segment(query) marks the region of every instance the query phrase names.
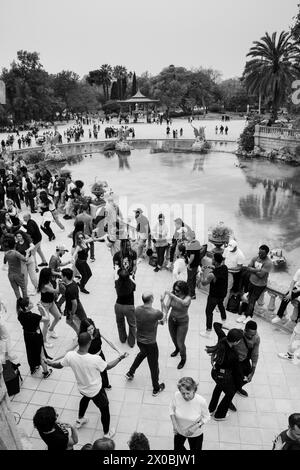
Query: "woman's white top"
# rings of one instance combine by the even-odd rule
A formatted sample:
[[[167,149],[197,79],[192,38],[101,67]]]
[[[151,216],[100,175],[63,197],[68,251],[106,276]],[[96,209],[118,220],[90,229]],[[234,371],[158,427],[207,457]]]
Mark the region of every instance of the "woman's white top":
[[[197,437],[203,433],[203,424],[207,423],[210,419],[210,415],[206,400],[203,397],[196,393],[193,399],[187,402],[181,395],[180,391],[176,391],[174,397],[169,406],[169,412],[170,416],[174,415],[178,424],[180,428],[180,434],[185,436],[185,432],[189,426],[190,426],[198,420],[201,419],[201,423],[203,423],[201,427],[198,426],[193,428],[195,430],[192,435],[187,437]]]
[[[173,282],[179,281],[187,281],[187,266],[185,261],[183,258],[179,258],[174,262],[173,271]]]

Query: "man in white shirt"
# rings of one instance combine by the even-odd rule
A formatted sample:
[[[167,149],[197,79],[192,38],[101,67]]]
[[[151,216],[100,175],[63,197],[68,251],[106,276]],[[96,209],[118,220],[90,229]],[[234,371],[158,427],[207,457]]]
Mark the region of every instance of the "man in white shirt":
[[[236,240],[231,239],[228,244],[223,253],[223,257],[225,258],[225,264],[228,269],[228,283],[227,294],[224,300],[225,309],[232,289],[234,292],[238,291],[238,285],[240,277],[240,273],[244,263],[245,259],[243,252],[239,249]]]
[[[48,359],[47,362],[54,368],[58,369],[69,366],[73,370],[77,383],[79,391],[82,396],[79,406],[79,412],[75,427],[79,428],[89,420],[84,417],[90,400],[93,400],[94,404],[98,407],[101,413],[101,420],[105,437],[111,438],[115,433],[114,429],[109,430],[110,422],[109,402],[105,390],[102,385],[101,372],[111,369],[117,365],[121,360],[128,356],[128,353],[125,353],[109,363],[107,363],[98,355],[89,354],[88,352],[92,339],[88,332],[79,334],[78,339],[79,350],[75,351],[69,351],[59,363]]]
[[[298,269],[295,274],[291,282],[289,290],[285,295],[283,298],[277,313],[276,317],[272,319],[272,323],[275,324],[281,322],[284,316],[284,313],[290,301],[297,299],[300,295],[300,269]],[[299,318],[300,320],[300,304],[298,301],[298,315],[295,320],[296,324]]]

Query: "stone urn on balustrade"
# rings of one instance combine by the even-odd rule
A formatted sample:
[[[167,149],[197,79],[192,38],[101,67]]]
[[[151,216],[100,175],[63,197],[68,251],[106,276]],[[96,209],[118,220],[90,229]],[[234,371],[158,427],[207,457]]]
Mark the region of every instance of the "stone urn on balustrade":
[[[216,226],[211,227],[209,231],[208,238],[209,242],[211,242],[215,247],[212,251],[212,253],[219,253],[223,254],[224,248],[224,244],[228,244],[229,240],[231,237],[233,233],[232,229],[226,226],[223,222],[219,222]]]

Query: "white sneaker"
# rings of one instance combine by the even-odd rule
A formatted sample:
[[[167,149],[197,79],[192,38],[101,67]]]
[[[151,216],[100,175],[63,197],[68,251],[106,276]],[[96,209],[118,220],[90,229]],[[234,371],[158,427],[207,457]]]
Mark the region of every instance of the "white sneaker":
[[[45,348],[50,349],[48,348],[53,348],[53,344],[48,342],[45,342],[44,344]]]
[[[211,334],[211,331],[205,330],[207,331],[203,331],[199,333],[200,335],[201,336],[206,338],[210,338]]]
[[[252,317],[246,317],[242,322],[243,324],[247,324],[251,319],[252,321]]]
[[[237,323],[239,323],[243,322],[246,318],[246,316],[244,315],[240,315],[236,320]]]
[[[76,420],[75,427],[78,429],[85,424],[87,424],[89,420],[86,418],[80,418],[79,420],[79,418]]]
[[[140,264],[142,262],[142,258],[138,258],[137,260],[137,264]]]
[[[59,336],[55,333],[54,329],[53,331],[48,331],[48,334],[49,338],[57,339],[58,337]]]
[[[280,317],[277,316],[275,317],[271,320],[272,325],[273,324],[281,323],[282,319]]]
[[[105,439],[106,438],[110,438],[110,439],[116,434],[116,430],[113,428],[111,428],[107,434],[104,434]]]
[[[294,355],[287,352],[288,353],[278,353],[278,357],[282,358],[283,359],[293,360],[294,356]]]

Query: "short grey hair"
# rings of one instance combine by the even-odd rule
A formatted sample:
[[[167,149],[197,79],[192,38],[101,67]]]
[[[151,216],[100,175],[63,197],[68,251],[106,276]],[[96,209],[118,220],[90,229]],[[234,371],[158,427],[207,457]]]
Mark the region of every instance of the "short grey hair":
[[[180,391],[183,388],[189,391],[197,391],[198,385],[194,379],[190,377],[182,377],[178,382],[177,386]]]

